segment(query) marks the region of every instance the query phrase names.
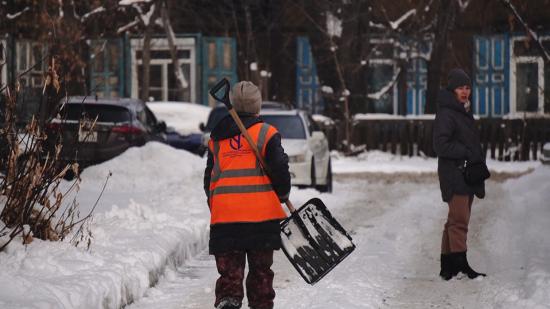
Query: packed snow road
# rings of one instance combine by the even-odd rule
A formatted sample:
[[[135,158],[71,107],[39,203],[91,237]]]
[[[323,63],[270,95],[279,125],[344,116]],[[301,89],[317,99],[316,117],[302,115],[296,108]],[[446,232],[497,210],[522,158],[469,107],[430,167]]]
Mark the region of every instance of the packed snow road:
[[[470,236],[470,262],[477,270],[487,272],[490,277],[477,281],[463,279],[444,282],[438,278],[440,234],[447,208],[441,201],[436,177],[437,160],[432,158],[404,157],[372,151],[351,158],[331,153],[336,180],[334,194],[320,194],[312,190],[292,190],[291,199],[297,207],[312,197],[320,196],[333,214],[352,234],[357,247],[356,251],[316,286],[308,286],[295,271],[281,252],[277,252],[275,262],[276,308],[423,308],[427,307],[466,308],[550,308],[550,265],[547,260],[550,255],[550,225],[550,168],[537,162],[502,162],[487,160],[493,176],[489,182],[487,198],[474,204]],[[202,187],[205,159],[159,143],[149,143],[142,147],[131,148],[120,156],[84,170],[76,201],[82,214],[87,214],[100,196],[90,227],[91,245],[75,247],[69,240],[57,242],[35,239],[31,245],[24,245],[18,238],[0,253],[0,308],[67,308],[120,308],[128,306],[132,308],[212,308],[214,283],[217,276],[212,258],[204,251],[207,241],[209,215]],[[507,174],[524,175],[519,178],[504,181]],[[111,175],[105,193],[101,194],[107,175]]]
[[[519,307],[549,308],[550,266],[546,261],[550,253],[550,241],[541,236],[541,227],[548,228],[544,221],[550,213],[547,203],[549,197],[547,181],[550,169],[541,167],[528,177],[501,182],[488,182],[486,199],[474,201],[469,236],[469,260],[474,268],[488,273],[488,277],[474,280],[459,278],[446,283],[439,278],[439,253],[441,232],[446,214],[446,206],[441,201],[437,179],[432,176],[407,177],[404,181],[401,177],[363,177],[359,176],[337,177],[334,194],[321,194],[321,198],[339,221],[353,236],[357,249],[331,273],[314,286],[307,285],[289,263],[281,251],[276,252],[274,267],[276,296],[274,308],[422,308],[433,307],[456,308],[515,308]],[[217,274],[213,258],[204,251],[177,269],[168,269],[158,285],[148,291],[144,297],[127,308],[144,308],[213,308],[213,289]],[[297,206],[319,193],[312,190],[298,190],[294,188],[291,197]],[[247,307],[245,298],[243,308]]]

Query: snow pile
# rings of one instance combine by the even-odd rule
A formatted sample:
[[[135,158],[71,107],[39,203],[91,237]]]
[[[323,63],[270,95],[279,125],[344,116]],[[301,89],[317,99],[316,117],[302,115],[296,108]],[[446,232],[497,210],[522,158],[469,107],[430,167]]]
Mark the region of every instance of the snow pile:
[[[90,167],[84,170],[82,174],[83,181],[82,187],[100,187],[104,183],[107,176],[112,172],[112,176],[109,180],[109,188],[113,191],[137,191],[141,189],[145,189],[149,191],[160,190],[168,184],[182,182],[191,185],[195,178],[204,172],[203,160],[195,156],[188,152],[176,151],[171,146],[157,142],[151,142],[142,147],[131,147],[119,156],[102,164]]]
[[[503,187],[506,192],[510,192],[508,202],[500,204],[498,210],[491,219],[485,231],[481,235],[481,242],[488,246],[487,250],[491,255],[491,264],[502,284],[496,292],[495,299],[495,307],[508,308],[546,308],[550,302],[550,271],[548,260],[550,253],[550,238],[546,237],[549,231],[548,219],[550,215],[550,186],[550,167],[539,167],[532,173],[524,177],[507,181]],[[517,283],[525,281],[518,287]]]
[[[367,172],[380,173],[390,173],[401,172],[418,173],[435,172],[437,169],[437,160],[431,158],[413,157],[404,157],[380,151],[367,151],[369,152],[364,152],[355,157],[345,157],[333,152],[331,155],[335,158],[332,163],[334,173],[340,174],[347,173],[363,173]]]
[[[354,157],[346,157],[336,152],[331,153],[333,160],[333,172],[337,174],[360,173],[437,173],[437,158],[421,157],[414,157],[402,156],[376,150],[372,151],[364,152]],[[541,164],[539,161],[513,162],[505,162],[489,159],[486,161],[490,171],[500,173],[524,173],[533,170]]]
[[[177,150],[159,143],[149,143],[139,148],[131,148],[120,156],[103,164],[90,167],[84,171],[78,200],[84,209],[94,203],[109,171],[113,174],[99,203],[91,226],[93,238],[89,253],[83,244],[76,249],[67,242],[46,242],[36,239],[27,248],[14,241],[0,256],[0,308],[118,308],[142,296],[149,287],[156,282],[168,264],[177,264],[206,247],[209,215],[202,187],[203,160],[185,151]]]
[[[206,123],[211,108],[206,106],[193,103],[175,102],[150,102],[146,104],[153,112],[158,119],[166,122],[167,126],[174,128],[176,132],[185,135],[193,133],[200,133],[199,124],[201,123]]]
[[[319,114],[313,114],[312,117],[315,122],[320,123],[321,123],[326,126],[334,125],[335,124],[334,120],[329,117]]]
[[[362,114],[358,113],[353,116],[353,120],[357,121],[362,120],[393,120],[416,119],[422,119],[431,120],[435,119],[435,114],[410,115],[402,116],[404,115],[398,115],[383,113],[366,113]]]

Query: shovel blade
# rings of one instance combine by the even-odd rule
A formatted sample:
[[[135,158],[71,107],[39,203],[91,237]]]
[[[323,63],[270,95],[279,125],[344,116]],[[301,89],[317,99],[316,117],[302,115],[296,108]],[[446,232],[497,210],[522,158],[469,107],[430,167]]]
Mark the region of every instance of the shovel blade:
[[[281,229],[282,247],[283,251],[291,263],[307,283],[312,284],[316,283],[333,269],[337,265],[349,255],[355,248],[351,237],[333,217],[320,199],[314,198],[307,202],[281,223]]]

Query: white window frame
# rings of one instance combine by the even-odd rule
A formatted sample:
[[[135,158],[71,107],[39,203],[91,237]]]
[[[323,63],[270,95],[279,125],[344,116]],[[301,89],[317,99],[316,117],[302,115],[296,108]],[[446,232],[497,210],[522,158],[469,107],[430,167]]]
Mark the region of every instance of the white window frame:
[[[189,86],[191,102],[197,102],[196,85],[196,50],[197,44],[195,38],[176,38],[174,42],[177,50],[188,50],[190,53],[189,58],[179,58],[180,65],[183,64],[189,64],[190,66]],[[137,51],[141,51],[143,48],[143,39],[141,38],[131,39],[131,62],[132,66],[131,79],[131,95],[134,99],[139,97],[138,70],[138,66],[142,64],[142,59],[138,60],[136,56]],[[162,83],[162,101],[168,101],[168,64],[172,63],[171,59],[152,59],[150,61],[151,65],[162,65]],[[165,38],[153,38],[151,41],[151,51],[170,51],[168,40]]]
[[[16,50],[14,57],[15,57],[15,70],[16,77],[22,73],[26,71],[32,66],[36,64],[33,60],[32,53],[33,46],[40,45],[42,49],[42,55],[44,55],[44,49],[48,50],[47,49],[47,45],[36,41],[26,40],[17,40],[15,44]],[[41,88],[44,82],[43,77],[44,71],[47,66],[48,59],[44,59],[45,62],[42,62],[42,66],[29,71],[23,76],[18,79],[25,79],[26,83],[25,87],[36,88]],[[19,60],[21,59],[23,44],[26,48],[25,53],[26,68],[20,69],[20,64]],[[36,76],[39,76],[39,84],[33,84]]]
[[[532,56],[516,56],[514,53],[514,47],[516,42],[525,40],[527,36],[515,36],[510,39],[510,68],[509,72],[510,88],[510,115],[515,116],[539,116],[544,114],[544,93],[545,89],[544,74],[544,59],[540,56],[536,57]],[[518,111],[516,99],[517,93],[517,79],[516,81],[517,65],[520,63],[537,63],[539,72],[538,81],[539,84],[537,88],[539,92],[538,97],[538,111],[534,112]],[[540,41],[550,40],[550,36],[539,36]]]
[[[544,62],[542,57],[516,57],[514,64],[512,68],[514,78],[514,82],[513,86],[514,90],[514,95],[512,98],[511,110],[512,110],[514,114],[522,114],[531,115],[542,114],[544,111]],[[536,63],[538,67],[538,83],[537,87],[538,95],[538,103],[537,112],[518,111],[517,109],[516,94],[517,96],[516,82],[517,64],[522,64],[525,63]]]

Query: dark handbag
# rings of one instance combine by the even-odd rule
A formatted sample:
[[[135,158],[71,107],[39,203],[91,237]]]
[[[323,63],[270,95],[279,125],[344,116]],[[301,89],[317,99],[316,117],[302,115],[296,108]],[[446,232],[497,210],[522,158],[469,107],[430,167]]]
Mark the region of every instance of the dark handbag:
[[[469,185],[476,185],[481,183],[490,177],[490,173],[487,166],[484,162],[466,162],[463,172],[465,181]]]

